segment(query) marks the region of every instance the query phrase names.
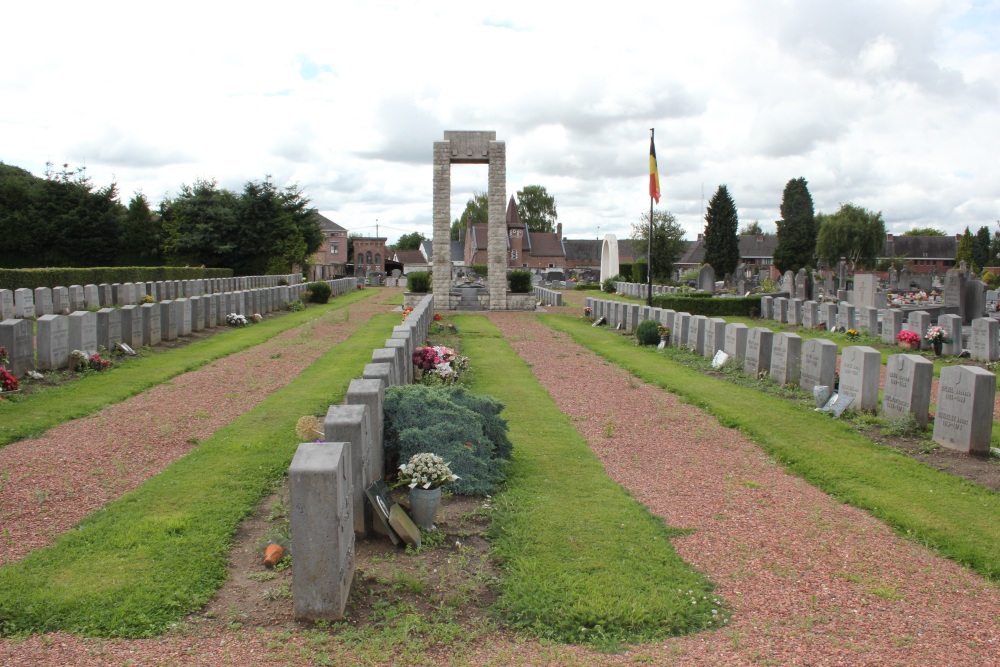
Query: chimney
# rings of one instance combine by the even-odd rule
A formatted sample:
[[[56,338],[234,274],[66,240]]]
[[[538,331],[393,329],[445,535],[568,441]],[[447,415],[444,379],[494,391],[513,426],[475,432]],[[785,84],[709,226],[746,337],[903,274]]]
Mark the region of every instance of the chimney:
[[[763,243],[764,237],[763,235],[757,235],[756,238],[756,242],[759,243]]]
[[[894,240],[892,232],[887,235],[887,239],[888,243],[892,243]]]
[[[704,237],[705,236],[701,233],[700,232],[697,236],[697,240],[700,241],[702,241]]]
[[[562,239],[562,223],[557,223],[556,229],[557,239]]]
[[[960,242],[962,239],[962,234],[956,234],[955,236],[956,242]]]

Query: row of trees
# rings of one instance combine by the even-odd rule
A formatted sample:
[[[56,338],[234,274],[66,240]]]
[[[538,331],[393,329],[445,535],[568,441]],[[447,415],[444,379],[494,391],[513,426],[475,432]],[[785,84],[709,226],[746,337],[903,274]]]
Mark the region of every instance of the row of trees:
[[[142,192],[135,194],[126,206],[120,202],[115,184],[96,189],[82,168],[72,170],[67,164],[58,170],[49,165],[42,179],[23,169],[0,163],[0,266],[12,268],[77,266],[198,265],[233,269],[237,275],[289,272],[294,264],[304,266],[308,257],[322,245],[322,232],[306,197],[297,186],[279,189],[267,177],[262,181],[248,181],[240,193],[220,188],[215,181],[196,181],[194,185],[182,185],[178,196],[164,198],[156,211]]]

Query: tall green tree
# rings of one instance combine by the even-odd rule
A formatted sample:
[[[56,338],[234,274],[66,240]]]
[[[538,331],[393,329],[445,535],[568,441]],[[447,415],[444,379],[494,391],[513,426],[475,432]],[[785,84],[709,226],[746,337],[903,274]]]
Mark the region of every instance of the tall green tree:
[[[990,230],[983,225],[977,232],[973,240],[973,261],[976,267],[980,269],[989,265],[991,261],[990,249],[991,241]]]
[[[654,211],[652,239],[651,267],[653,279],[662,282],[670,279],[674,265],[688,247],[684,239],[684,232],[673,214],[665,211]],[[633,223],[631,240],[638,259],[645,260],[649,246],[650,233],[649,214],[643,213],[639,222]]]
[[[242,236],[239,221],[239,208],[238,195],[226,189],[220,189],[216,180],[198,180],[192,185],[182,184],[178,196],[165,198],[160,205],[160,212],[163,223],[164,240],[163,247],[169,262],[182,264],[234,268],[242,263],[241,256],[243,252],[238,246],[253,241]]]
[[[141,192],[137,192],[130,201],[121,226],[121,236],[120,251],[116,262],[121,266],[157,266],[163,264],[162,241],[163,243],[162,220],[159,215],[151,210],[147,197]]]
[[[783,272],[788,271],[797,272],[799,268],[812,266],[817,248],[817,223],[812,198],[809,192],[807,182],[804,176],[788,181],[785,187],[780,208],[782,219],[777,222],[777,244],[774,254],[774,264]]]
[[[521,221],[530,232],[554,232],[557,218],[556,202],[553,196],[549,194],[544,186],[536,185],[529,185],[516,192],[518,213]]]
[[[975,266],[974,259],[974,251],[975,247],[974,238],[970,231],[969,227],[966,227],[964,232],[959,240],[956,251],[955,260],[956,268],[964,260],[970,269]]]
[[[764,233],[758,221],[756,220],[752,222],[744,225],[739,231],[739,235],[761,235]]]
[[[391,250],[396,251],[416,250],[420,248],[421,243],[427,239],[421,232],[413,232],[412,233],[401,235],[397,241],[390,248]]]
[[[739,239],[737,233],[739,224],[737,208],[725,184],[719,186],[709,203],[705,218],[706,224],[704,233],[705,253],[704,262],[711,265],[716,275],[721,276],[733,273],[740,259],[739,248]]]
[[[1000,231],[995,231],[991,237],[990,254],[990,264],[994,266],[1000,265]]]
[[[830,266],[836,265],[842,257],[846,258],[853,268],[862,265],[869,268],[875,268],[878,256],[884,247],[885,227],[881,212],[874,212],[846,202],[833,214],[816,216],[820,226],[816,250],[819,256],[826,260]]]
[[[934,236],[941,237],[946,236],[945,232],[932,227],[926,227],[924,228],[915,228],[905,232],[900,236]]]
[[[473,196],[467,203],[466,207],[460,217],[455,219],[452,224],[451,231],[452,240],[458,240],[458,231],[466,229],[473,224],[488,224],[489,208],[488,193],[484,192],[475,192]]]

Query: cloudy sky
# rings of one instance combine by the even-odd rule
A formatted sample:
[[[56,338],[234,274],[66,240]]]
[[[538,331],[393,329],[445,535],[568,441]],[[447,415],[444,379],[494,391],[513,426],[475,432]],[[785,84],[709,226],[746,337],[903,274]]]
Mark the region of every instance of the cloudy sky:
[[[279,185],[298,183],[319,210],[351,231],[395,237],[414,230],[431,236],[432,145],[447,130],[494,130],[507,146],[507,196],[529,184],[543,185],[556,199],[560,221],[570,239],[629,234],[632,223],[648,208],[648,129],[655,126],[662,195],[658,209],[672,211],[692,238],[704,228],[703,208],[721,183],[727,185],[744,223],[756,220],[772,231],[786,181],[805,176],[818,211],[832,212],[844,201],[882,212],[890,232],[931,225],[951,233],[998,224],[1000,206],[1000,1],[928,0],[789,0],[586,3],[507,0],[503,2],[182,2],[47,2],[6,3],[0,37],[0,161],[42,175],[46,161],[84,165],[96,186],[117,182],[124,203],[140,190],[155,204],[197,179],[214,179],[231,190],[268,175]],[[486,189],[486,166],[454,166],[451,218],[458,217],[472,193]]]

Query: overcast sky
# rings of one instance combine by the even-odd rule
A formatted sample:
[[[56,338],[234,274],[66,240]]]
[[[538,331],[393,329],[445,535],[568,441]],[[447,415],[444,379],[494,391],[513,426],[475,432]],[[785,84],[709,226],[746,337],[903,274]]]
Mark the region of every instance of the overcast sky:
[[[197,179],[214,179],[231,190],[269,174],[278,185],[299,184],[317,209],[351,231],[394,238],[413,230],[432,235],[432,144],[447,130],[494,130],[507,146],[507,197],[528,184],[541,184],[555,197],[566,237],[629,236],[632,223],[648,210],[648,129],[655,126],[662,195],[658,209],[674,213],[692,239],[704,226],[704,207],[720,184],[726,184],[738,207],[741,224],[757,220],[773,231],[784,186],[791,178],[806,177],[817,211],[832,212],[845,201],[882,212],[890,232],[931,225],[951,233],[983,226],[996,230],[1000,212],[1000,0],[870,0],[569,3],[565,2],[268,2],[63,2],[5,3],[0,41],[0,161],[42,175],[46,161],[84,165],[96,186],[117,182],[124,204],[140,189],[155,204]],[[458,216],[473,193],[487,189],[485,165],[452,167],[452,219]]]

